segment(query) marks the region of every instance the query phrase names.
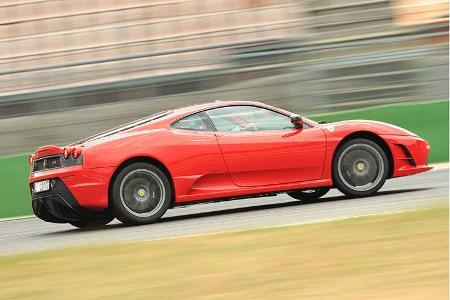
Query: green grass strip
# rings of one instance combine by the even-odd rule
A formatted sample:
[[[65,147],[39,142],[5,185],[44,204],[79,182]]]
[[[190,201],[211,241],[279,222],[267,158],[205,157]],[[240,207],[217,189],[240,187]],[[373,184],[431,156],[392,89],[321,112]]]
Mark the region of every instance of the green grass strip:
[[[449,101],[440,101],[438,102],[419,103],[397,104],[334,113],[310,116],[314,121],[322,120],[331,122],[355,119],[361,119],[381,121],[402,127],[417,134],[428,141],[431,146],[431,150],[429,159],[429,163],[446,162],[449,160]]]
[[[28,215],[32,214],[31,199],[27,181],[29,173],[28,155],[20,155],[3,158],[0,159],[0,218]]]

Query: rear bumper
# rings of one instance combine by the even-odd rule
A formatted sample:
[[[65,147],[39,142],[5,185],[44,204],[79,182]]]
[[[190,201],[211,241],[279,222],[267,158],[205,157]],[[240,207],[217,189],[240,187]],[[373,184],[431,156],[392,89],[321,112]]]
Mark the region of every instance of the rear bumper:
[[[38,193],[32,193],[32,206],[34,214],[41,219],[48,222],[59,223],[65,223],[75,221],[83,220],[83,219],[96,217],[103,214],[103,213],[90,210],[80,206],[70,191],[60,179],[53,179],[51,191]]]
[[[29,182],[32,199],[33,210],[36,216],[48,222],[64,223],[79,220],[90,217],[100,216],[108,207],[108,192],[109,182],[113,172],[113,168],[84,169],[82,166],[74,166],[65,168],[53,169],[40,172],[32,173],[29,178]],[[45,192],[34,193],[32,189],[33,182],[50,179],[53,183],[50,190]]]
[[[90,169],[83,168],[82,166],[72,166],[72,167],[53,169],[32,173],[29,178],[30,190],[34,182],[50,179],[57,179],[61,180],[76,200],[80,206],[93,210],[102,210],[108,207],[108,194],[109,182],[114,171],[113,167]]]

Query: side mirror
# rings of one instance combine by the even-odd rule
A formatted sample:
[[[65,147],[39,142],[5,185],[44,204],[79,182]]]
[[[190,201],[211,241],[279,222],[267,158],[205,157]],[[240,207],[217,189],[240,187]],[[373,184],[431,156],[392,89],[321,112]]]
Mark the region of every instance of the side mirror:
[[[291,118],[291,123],[294,124],[294,125],[296,129],[300,129],[303,128],[303,121],[301,117],[302,116],[296,115],[292,115]]]

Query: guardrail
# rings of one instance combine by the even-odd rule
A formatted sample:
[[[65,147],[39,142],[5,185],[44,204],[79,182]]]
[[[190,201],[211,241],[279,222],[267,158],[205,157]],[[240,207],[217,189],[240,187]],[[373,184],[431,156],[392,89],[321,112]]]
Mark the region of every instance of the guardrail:
[[[163,43],[201,40],[207,37],[214,38],[226,36],[233,40],[233,35],[270,33],[272,29],[287,32],[321,27],[328,17],[321,15],[252,27],[242,27],[224,30],[216,29],[207,34],[182,34],[173,37],[150,39],[62,51],[54,51],[37,55],[21,55],[0,59],[0,117],[57,110],[80,106],[180,94],[215,93],[236,97],[253,90],[251,98],[256,100],[281,101],[287,106],[293,105],[301,99],[304,109],[311,111],[333,110],[343,106],[347,108],[383,103],[427,99],[448,99],[448,44],[441,42],[433,44],[421,44],[424,40],[448,38],[448,24],[439,24],[365,35],[323,40],[312,32],[303,38],[292,34],[214,43],[198,46],[183,46],[157,51],[144,51],[131,54],[103,56],[60,63],[40,63],[54,59],[68,59],[71,55],[88,52],[93,54],[111,50]],[[390,8],[375,6],[369,10],[378,13],[374,15],[366,14],[356,21],[385,20]],[[344,4],[331,7],[316,7],[308,10],[321,11],[331,10],[336,18],[356,12],[345,13],[332,11],[352,4]],[[387,1],[364,1],[360,6],[359,11],[365,5],[382,4]],[[284,7],[295,7],[295,1],[285,1]],[[12,58],[17,64],[11,64]]]
[[[125,72],[175,67],[181,63],[185,65],[219,65],[215,68],[169,75],[151,76],[131,80],[74,87],[23,94],[16,94],[0,98],[0,111],[2,116],[27,113],[26,103],[40,102],[42,111],[85,105],[137,99],[131,94],[128,98],[124,92],[140,91],[136,97],[156,97],[164,95],[199,91],[196,83],[203,82],[201,89],[209,90],[214,87],[221,86],[220,92],[236,90],[231,85],[243,79],[243,73],[250,83],[240,87],[242,90],[257,89],[260,85],[253,82],[268,76],[277,77],[273,85],[264,84],[267,88],[271,87],[275,90],[280,84],[286,87],[289,92],[278,93],[281,98],[291,101],[298,99],[322,109],[329,109],[339,106],[352,107],[357,101],[372,100],[368,103],[375,104],[415,99],[419,97],[426,99],[436,99],[445,98],[445,88],[429,91],[420,87],[435,82],[444,87],[449,76],[440,71],[436,79],[436,70],[446,66],[441,62],[433,64],[433,57],[445,56],[448,52],[448,46],[442,44],[386,51],[390,45],[396,45],[438,36],[442,36],[447,33],[439,33],[412,34],[357,41],[311,45],[302,45],[298,43],[267,40],[255,40],[244,43],[226,43],[209,46],[184,48],[172,50],[121,56],[110,58],[76,62],[31,68],[25,68],[0,71],[0,75],[37,72],[61,69],[65,72],[69,67],[100,65],[109,62],[126,61],[127,65],[120,67],[119,72]],[[157,57],[179,53],[212,51],[217,50],[215,55],[189,60],[133,64],[129,61],[147,57]],[[321,58],[311,55],[321,51],[339,50],[377,45],[372,52],[366,52],[360,55],[344,55]],[[107,66],[103,68],[96,66],[91,75],[95,76],[99,73],[117,70],[114,66]],[[367,68],[346,76],[339,76],[339,69],[358,68]],[[376,83],[375,79],[395,75],[401,78],[396,81]],[[373,82],[358,87],[349,83],[368,78]],[[388,64],[384,70],[370,71],[371,66],[383,64]],[[407,66],[400,68],[390,64],[397,61],[407,62]],[[47,73],[46,80],[51,80],[61,74]],[[333,76],[323,74],[333,69],[338,71]],[[336,82],[340,82],[343,88],[336,88]],[[60,104],[68,99],[72,99],[71,103]],[[419,63],[426,58],[429,63]],[[385,93],[392,88],[394,93]],[[362,95],[365,89],[368,95]],[[255,99],[260,96],[255,92]],[[308,59],[300,58],[308,55]],[[367,101],[359,103],[367,105]]]

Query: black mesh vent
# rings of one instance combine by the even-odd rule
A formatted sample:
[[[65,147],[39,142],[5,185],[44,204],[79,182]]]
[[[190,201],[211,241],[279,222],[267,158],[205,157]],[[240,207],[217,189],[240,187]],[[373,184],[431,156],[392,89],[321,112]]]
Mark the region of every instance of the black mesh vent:
[[[55,155],[42,158],[35,160],[33,164],[33,172],[36,172],[51,169],[78,165],[82,165],[83,163],[83,157],[81,154],[78,158],[74,158],[71,156],[66,159],[63,158],[62,154],[58,155]]]
[[[407,147],[401,144],[398,144],[398,145],[402,150],[405,155],[408,162],[411,166],[416,166],[416,164],[413,158],[411,153],[410,152],[407,148]]]
[[[33,172],[39,171],[56,168],[60,168],[61,166],[61,155],[56,155],[58,156],[51,156],[39,159],[37,159],[34,163],[33,168]]]

